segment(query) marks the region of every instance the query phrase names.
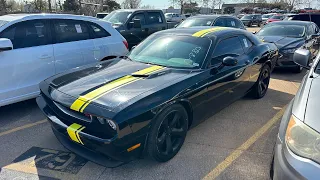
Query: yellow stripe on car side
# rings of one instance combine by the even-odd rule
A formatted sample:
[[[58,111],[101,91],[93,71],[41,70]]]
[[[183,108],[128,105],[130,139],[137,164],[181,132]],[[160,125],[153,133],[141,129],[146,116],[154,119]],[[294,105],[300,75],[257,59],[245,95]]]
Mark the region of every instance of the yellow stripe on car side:
[[[76,111],[83,112],[86,107],[93,101],[104,95],[109,92],[122,86],[125,85],[129,84],[138,80],[142,78],[132,76],[132,75],[128,75],[113,81],[88,93],[84,95],[79,97],[70,107],[71,109]],[[148,75],[148,74],[164,69],[164,67],[160,66],[153,66],[133,73],[133,75]]]
[[[199,31],[193,34],[192,36],[197,37],[203,37],[208,34],[214,32],[219,31],[224,29],[228,29],[225,27],[213,27],[215,28],[206,29]]]
[[[84,129],[85,129],[85,127],[76,123],[74,123],[68,127],[67,130],[68,134],[71,139],[72,140],[83,145],[84,145],[80,138],[79,133],[80,132]]]

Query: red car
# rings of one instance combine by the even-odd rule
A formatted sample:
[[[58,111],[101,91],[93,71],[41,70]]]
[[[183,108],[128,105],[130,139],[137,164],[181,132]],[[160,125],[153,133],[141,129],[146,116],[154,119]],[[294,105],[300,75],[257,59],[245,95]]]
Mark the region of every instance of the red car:
[[[279,14],[281,15],[275,15],[271,17],[267,20],[265,24],[266,24],[276,21],[282,21],[285,17],[286,16]]]

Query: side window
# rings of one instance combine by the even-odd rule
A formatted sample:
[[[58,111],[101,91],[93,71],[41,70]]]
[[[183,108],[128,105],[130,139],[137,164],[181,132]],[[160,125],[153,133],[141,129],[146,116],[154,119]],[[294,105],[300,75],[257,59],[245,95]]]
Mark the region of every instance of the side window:
[[[162,24],[163,22],[161,15],[159,12],[148,12],[148,24]]]
[[[219,18],[215,21],[214,26],[220,26],[225,27],[226,26],[225,19],[223,18]]]
[[[132,18],[131,21],[132,23],[134,19],[139,19],[141,21],[141,25],[145,25],[145,17],[144,13],[139,13],[135,14]]]
[[[314,30],[315,32],[315,30],[312,25],[309,25],[308,28],[307,34],[310,35],[315,34]]]
[[[241,28],[241,26],[238,20],[231,18],[226,18],[225,24],[226,22],[226,27]]]
[[[244,50],[243,49],[240,41],[238,37],[230,37],[232,38],[225,39],[219,42],[216,47],[214,51],[213,56],[211,63],[211,65],[217,64],[222,62],[223,58],[227,56],[231,56],[236,57],[241,55],[244,54]]]
[[[31,47],[45,45],[49,44],[49,40],[46,27],[45,22],[41,20],[33,20],[29,21],[21,22],[15,25],[9,27],[1,33],[0,37],[3,38],[7,38],[11,40],[13,44],[13,48],[15,49]]]
[[[85,22],[82,21],[61,19],[62,20],[54,20],[54,27],[56,43],[60,43],[76,41],[85,40],[90,39],[88,28]]]
[[[111,36],[110,33],[108,33],[105,29],[98,25],[94,23],[89,23],[90,27],[92,30],[94,34],[94,38],[101,38]]]
[[[246,37],[241,35],[240,37],[239,35],[239,38],[245,52],[247,53],[253,45],[253,43]]]

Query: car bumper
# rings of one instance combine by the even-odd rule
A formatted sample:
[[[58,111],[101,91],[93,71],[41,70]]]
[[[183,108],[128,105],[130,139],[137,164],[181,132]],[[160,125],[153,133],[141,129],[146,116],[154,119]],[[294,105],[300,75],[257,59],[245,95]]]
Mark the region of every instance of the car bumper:
[[[134,159],[139,156],[141,152],[139,148],[130,152],[127,151],[127,146],[122,144],[118,142],[118,137],[116,136],[110,139],[104,139],[88,134],[84,132],[79,132],[79,136],[83,144],[72,141],[67,132],[68,125],[63,122],[48,105],[42,96],[40,96],[36,99],[38,105],[43,112],[46,116],[52,127],[53,131],[57,138],[66,148],[75,153],[91,161],[96,163],[110,168],[119,166]]]
[[[291,68],[298,67],[298,65],[294,63],[293,58],[293,53],[287,54],[285,54],[279,53],[279,55],[276,65],[276,67],[286,67]]]
[[[280,142],[279,138],[276,146],[275,149],[274,163],[273,168],[274,172],[273,179],[276,180],[286,180],[291,179],[289,180],[314,179],[319,179],[320,175],[320,165],[308,159],[298,156],[291,151],[286,145],[285,143],[280,143]]]

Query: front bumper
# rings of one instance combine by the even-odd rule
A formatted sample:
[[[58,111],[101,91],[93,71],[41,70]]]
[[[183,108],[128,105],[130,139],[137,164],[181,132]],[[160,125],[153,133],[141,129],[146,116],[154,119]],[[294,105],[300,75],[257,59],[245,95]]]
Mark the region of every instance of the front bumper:
[[[293,53],[287,54],[281,53],[280,51],[278,59],[276,63],[276,67],[284,67],[293,68],[298,67],[298,65],[294,63],[293,58]]]
[[[67,132],[68,125],[64,123],[50,107],[41,95],[36,99],[38,105],[43,112],[47,117],[52,127],[53,131],[57,138],[66,148],[75,153],[89,160],[101,165],[108,167],[116,167],[128,162],[138,157],[141,152],[140,148],[137,149],[130,152],[127,152],[128,144],[124,144],[119,141],[117,135],[110,139],[103,139],[86,133],[80,130],[79,135],[84,145],[76,142],[72,141]],[[136,140],[140,141],[145,137],[142,137]]]
[[[292,180],[311,179],[309,180],[315,179],[319,179],[320,175],[320,165],[311,160],[298,156],[291,151],[284,142],[282,144],[278,138],[277,143],[275,149],[274,163],[273,170],[274,170],[274,174],[273,179],[276,180]]]

